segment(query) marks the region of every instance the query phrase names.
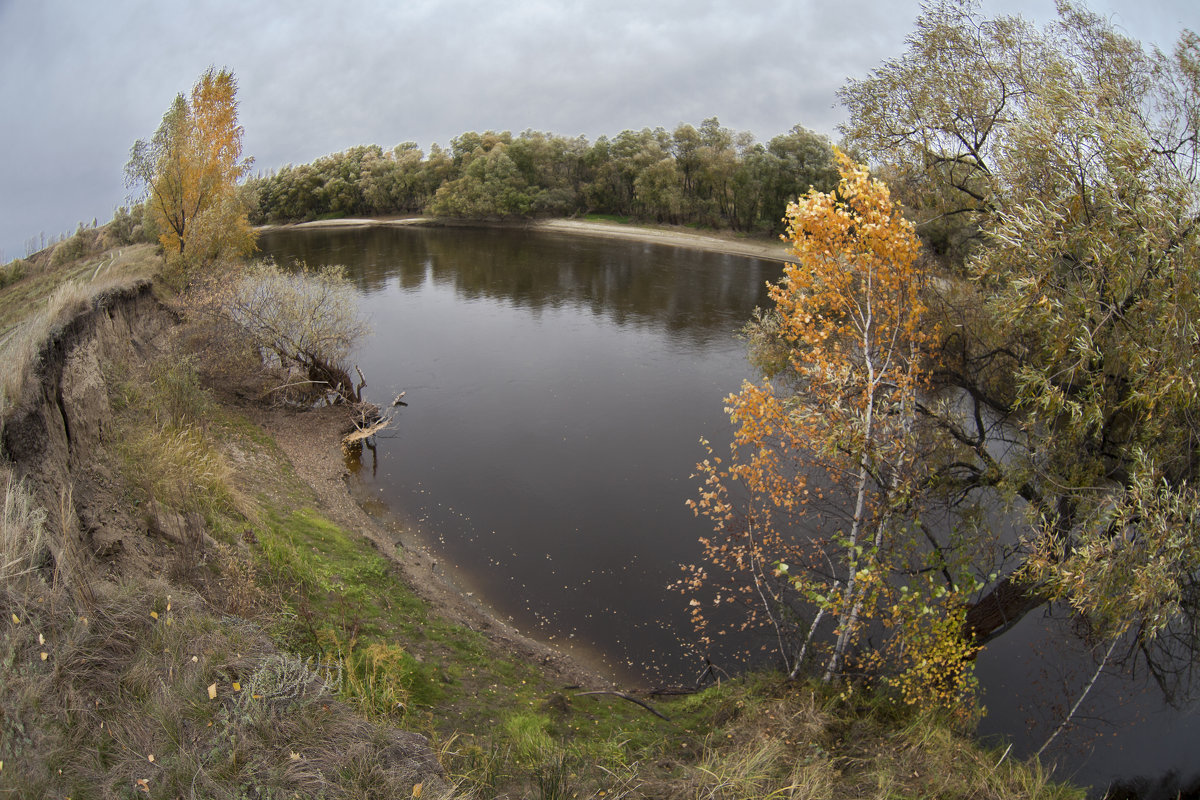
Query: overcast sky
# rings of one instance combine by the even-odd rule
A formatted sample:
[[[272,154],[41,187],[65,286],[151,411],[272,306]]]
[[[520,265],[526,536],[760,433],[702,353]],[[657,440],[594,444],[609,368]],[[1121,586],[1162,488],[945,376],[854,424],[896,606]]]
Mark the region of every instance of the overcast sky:
[[[29,240],[73,230],[80,221],[107,220],[128,195],[122,173],[132,142],[152,135],[175,93],[186,92],[209,65],[230,67],[237,76],[245,154],[255,157],[255,170],[303,162],[359,144],[415,141],[424,149],[467,131],[533,129],[594,140],[599,135],[718,117],[724,125],[766,140],[798,124],[835,137],[843,115],[834,93],[849,77],[865,77],[881,60],[898,55],[920,7],[918,0],[663,0],[456,2],[448,0],[292,0],[288,2],[135,0],[0,0],[0,262],[25,255]],[[1169,48],[1183,27],[1200,30],[1200,4],[1193,0],[1093,0],[1090,5],[1138,38]],[[986,14],[1015,12],[1040,21],[1053,16],[1053,0],[997,0],[983,3]]]

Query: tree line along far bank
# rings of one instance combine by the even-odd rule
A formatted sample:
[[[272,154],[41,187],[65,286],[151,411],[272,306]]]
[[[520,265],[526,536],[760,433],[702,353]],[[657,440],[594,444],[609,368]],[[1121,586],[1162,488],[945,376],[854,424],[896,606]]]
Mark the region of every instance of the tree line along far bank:
[[[246,181],[243,189],[251,223],[262,224],[329,218],[419,213],[464,218],[503,218],[600,214],[673,224],[690,224],[741,231],[780,231],[787,203],[812,188],[827,192],[837,184],[838,173],[829,139],[798,125],[762,145],[748,132],[733,132],[712,116],[699,125],[681,124],[672,133],[660,127],[599,137],[595,142],[529,130],[515,136],[508,132],[464,133],[451,140],[448,150],[434,143],[427,154],[410,141],[387,151],[376,145],[359,146],[297,166],[290,165]]]

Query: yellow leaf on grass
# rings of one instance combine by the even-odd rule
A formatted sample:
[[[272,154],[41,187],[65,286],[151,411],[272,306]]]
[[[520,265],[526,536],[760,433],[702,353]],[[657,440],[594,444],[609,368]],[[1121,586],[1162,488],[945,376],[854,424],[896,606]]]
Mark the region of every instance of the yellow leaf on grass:
[[[14,613],[12,613],[12,617],[13,623],[19,625],[21,622],[20,618]]]
[[[208,693],[210,700],[216,699],[217,695],[217,684],[213,683],[208,686]]]
[[[239,692],[241,689],[240,683],[236,681],[232,682],[232,687],[235,692]]]
[[[423,788],[423,783],[416,783],[412,789],[412,797],[417,798],[421,797],[422,792]]]
[[[150,615],[153,619],[158,619],[158,615],[156,611],[152,611],[151,610]]]

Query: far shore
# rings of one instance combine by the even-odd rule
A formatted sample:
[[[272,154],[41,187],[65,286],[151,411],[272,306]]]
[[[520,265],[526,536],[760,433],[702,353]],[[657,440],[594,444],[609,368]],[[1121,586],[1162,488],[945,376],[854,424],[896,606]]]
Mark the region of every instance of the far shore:
[[[389,218],[344,218],[285,224],[260,226],[258,230],[263,231],[287,229],[347,229],[377,227],[441,227],[497,224],[531,229],[652,243],[776,261],[792,260],[787,246],[782,242],[760,236],[756,237],[716,231],[699,232],[684,228],[673,228],[565,218],[523,222],[503,222],[473,221],[417,216]]]

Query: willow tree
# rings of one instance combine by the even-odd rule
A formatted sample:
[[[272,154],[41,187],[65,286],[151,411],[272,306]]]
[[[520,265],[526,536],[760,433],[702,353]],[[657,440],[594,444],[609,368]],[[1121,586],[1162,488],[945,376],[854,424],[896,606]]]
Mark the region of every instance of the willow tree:
[[[1200,194],[1196,183],[1200,136],[1200,36],[1184,31],[1173,52],[1149,51],[1082,7],[1060,1],[1058,21],[1040,30],[1017,18],[984,18],[973,2],[943,2],[926,8],[904,54],[842,90],[851,117],[845,131],[853,145],[903,178],[923,231],[953,219],[960,243],[933,303],[946,320],[934,380],[956,404],[922,408],[953,444],[934,467],[948,498],[960,504],[975,498],[994,508],[1011,501],[1024,518],[1018,542],[996,537],[997,549],[1013,556],[967,613],[967,630],[980,645],[1002,634],[1033,609],[1056,600],[1101,638],[1122,638],[1167,688],[1172,665],[1186,666],[1196,649],[1200,602],[1200,395],[1195,376],[1200,373]]]
[[[764,382],[747,383],[727,400],[736,435],[727,458],[712,454],[700,466],[705,486],[692,508],[714,521],[715,534],[703,540],[708,563],[717,570],[695,567],[689,584],[695,589],[728,575],[728,595],[746,601],[754,619],[773,629],[784,664],[794,673],[800,669],[823,617],[833,622],[822,671],[827,682],[843,672],[868,621],[887,622],[897,634],[890,671],[927,670],[932,648],[961,652],[956,630],[934,632],[915,617],[932,615],[934,605],[948,618],[961,610],[961,598],[900,577],[922,576],[924,552],[913,547],[910,521],[925,480],[917,431],[919,395],[924,384],[925,350],[933,329],[927,323],[918,239],[884,184],[837,151],[840,180],[834,192],[811,191],[787,209],[788,237],[795,259],[769,291],[775,306],[769,322],[772,347],[779,356]],[[959,669],[947,658],[945,671],[957,690]],[[703,609],[695,599],[696,617],[702,621]]]
[[[136,141],[126,168],[127,184],[144,189],[150,223],[158,230],[163,249],[189,263],[204,263],[221,256],[243,254],[253,249],[254,235],[237,190],[239,181],[248,174],[252,160],[241,157],[243,128],[237,122],[236,79],[230,71],[210,68],[198,79],[189,96],[177,95],[152,139]]]

